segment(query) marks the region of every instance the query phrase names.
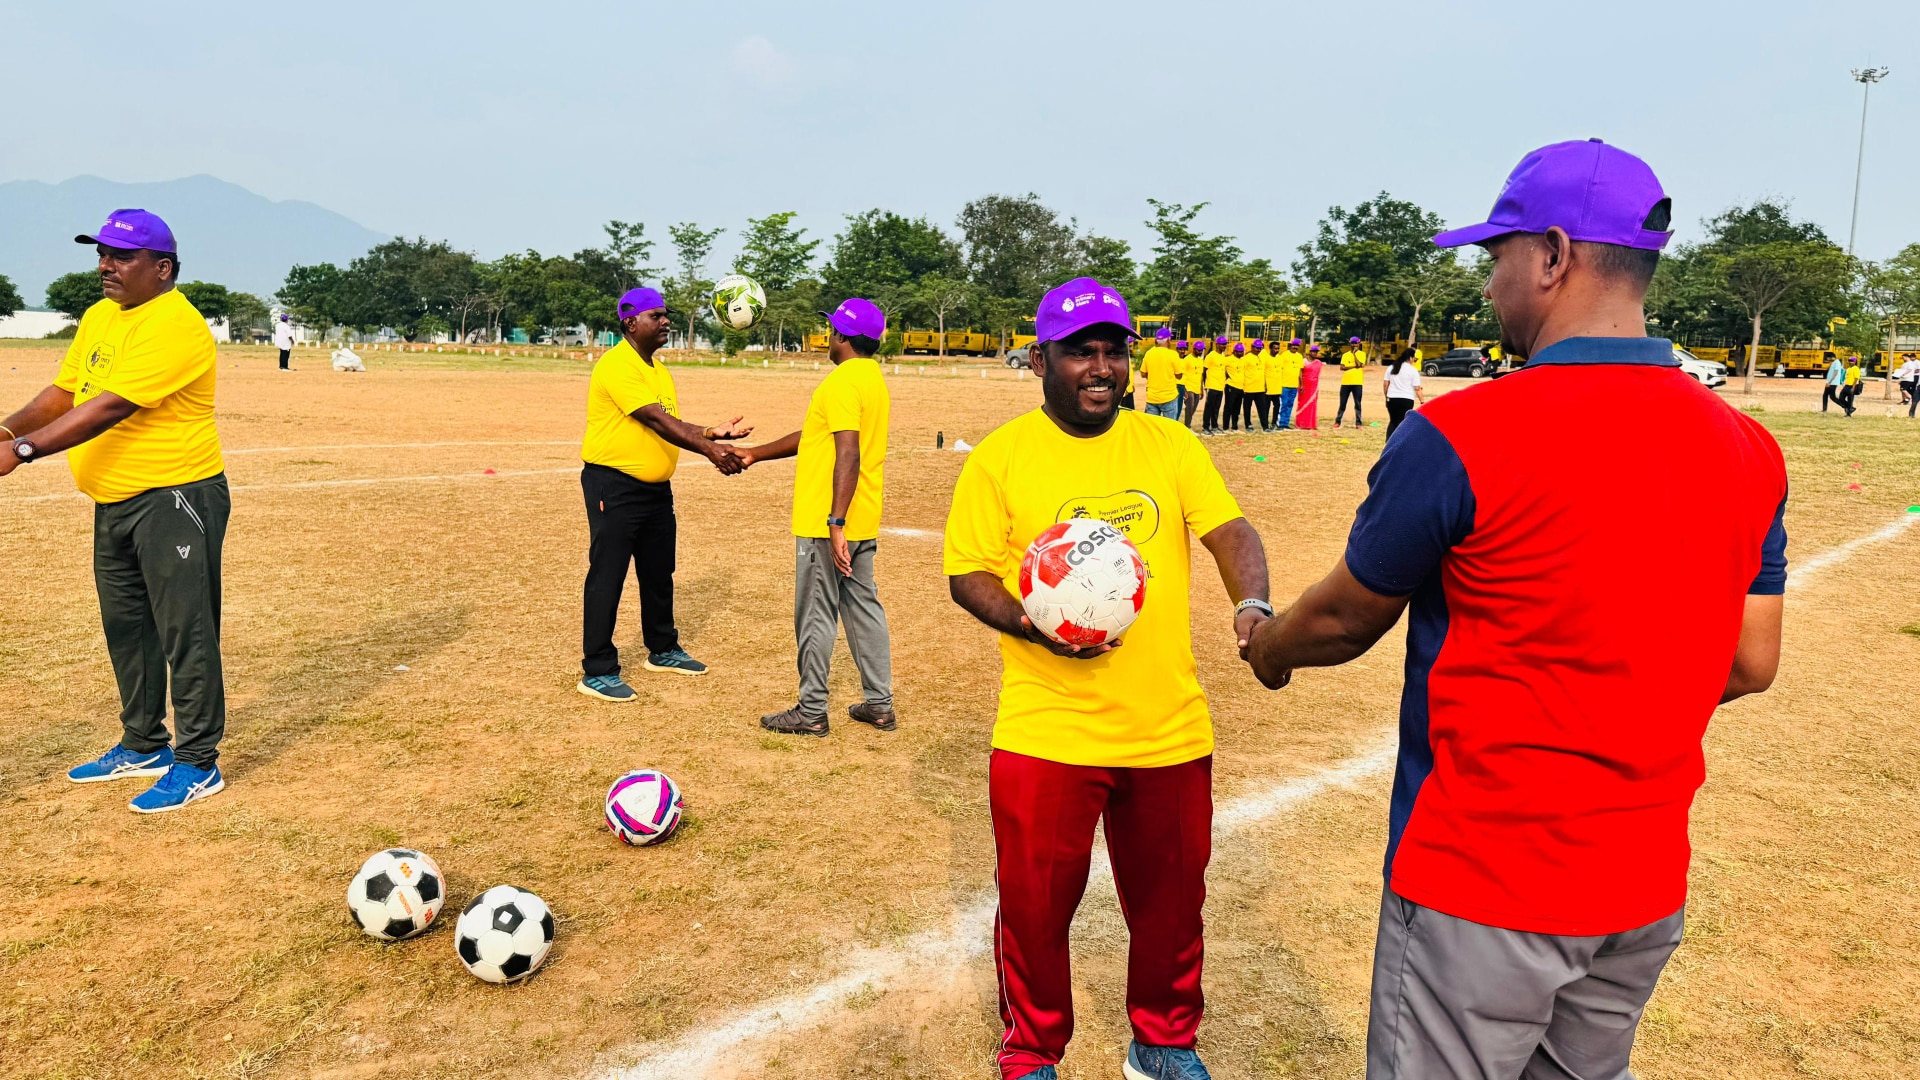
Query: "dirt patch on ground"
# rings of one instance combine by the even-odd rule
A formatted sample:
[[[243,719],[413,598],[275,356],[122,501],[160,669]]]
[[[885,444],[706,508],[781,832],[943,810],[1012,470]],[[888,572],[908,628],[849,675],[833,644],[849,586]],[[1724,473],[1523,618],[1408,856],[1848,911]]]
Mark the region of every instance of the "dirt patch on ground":
[[[675,483],[682,534],[677,602],[686,646],[715,669],[705,680],[636,676],[641,702],[616,709],[574,694],[586,533],[576,476],[587,367],[579,362],[379,357],[367,375],[336,375],[310,359],[283,375],[263,348],[222,352],[221,416],[236,504],[227,546],[228,792],[187,812],[148,820],[124,810],[134,785],[68,786],[58,773],[117,738],[117,704],[92,597],[89,507],[58,462],[0,480],[0,594],[9,601],[0,665],[0,899],[15,916],[0,925],[0,1076],[578,1076],[636,1058],[689,1032],[836,976],[849,960],[951,925],[992,883],[983,775],[998,669],[992,638],[948,602],[937,540],[962,457],[933,443],[978,437],[1038,401],[1037,385],[999,367],[906,368],[891,378],[895,427],[878,575],[894,629],[901,730],[888,736],[848,722],[823,741],[765,737],[754,719],[792,702],[790,462],[727,479],[690,460]],[[1789,597],[1788,660],[1775,692],[1728,709],[1711,730],[1709,783],[1698,805],[1691,933],[1655,999],[1638,1064],[1647,1076],[1911,1075],[1920,1052],[1920,979],[1911,924],[1919,753],[1908,684],[1919,655],[1919,527],[1806,578]],[[1385,810],[1385,776],[1312,799],[1221,844],[1211,881],[1206,1052],[1217,1076],[1358,1076]],[[1363,661],[1268,695],[1233,657],[1223,591],[1196,545],[1195,644],[1220,733],[1216,788],[1221,801],[1367,753],[1390,723],[1399,689],[1399,633]],[[853,992],[818,1022],[739,1049],[727,1062],[738,1077],[987,1077],[997,1032],[990,967],[979,957],[940,977]],[[534,889],[555,908],[560,936],[546,971],[521,987],[487,987],[460,970],[447,929],[387,947],[357,933],[342,894],[361,858],[394,842],[431,851],[448,873],[452,905],[502,881]],[[1915,429],[1902,418],[1816,416],[1814,384],[1763,384],[1760,415],[1782,438],[1795,486],[1789,522],[1796,559],[1874,531],[1920,498]],[[1207,444],[1269,547],[1277,598],[1289,598],[1336,561],[1384,428],[1221,438]],[[1124,1048],[1123,932],[1109,886],[1094,887],[1078,935],[1081,1027],[1063,1074],[1110,1077]],[[744,412],[769,437],[796,427],[818,370],[702,366],[679,376],[687,416],[708,421]],[[610,778],[639,765],[665,768],[689,793],[687,826],[661,849],[622,849],[597,822]],[[52,375],[57,349],[0,348],[0,401],[21,401]],[[844,646],[836,657],[834,709],[858,697]],[[638,646],[632,599],[618,641]]]

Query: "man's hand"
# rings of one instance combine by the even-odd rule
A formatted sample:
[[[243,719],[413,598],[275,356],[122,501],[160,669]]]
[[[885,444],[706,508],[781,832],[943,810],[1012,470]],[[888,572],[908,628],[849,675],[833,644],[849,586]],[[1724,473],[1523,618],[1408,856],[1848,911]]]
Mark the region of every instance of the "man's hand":
[[[843,527],[829,525],[829,536],[835,566],[841,576],[850,578],[852,574],[851,555]]]
[[[1248,608],[1236,613],[1235,625],[1239,657],[1252,666],[1251,647],[1255,635],[1261,626],[1274,620],[1263,612],[1253,608]],[[1291,681],[1292,669],[1269,670],[1264,676],[1256,666],[1255,675],[1270,691],[1285,687]]]
[[[704,454],[723,475],[735,475],[743,471],[749,462],[743,460],[740,453],[733,448],[710,443]]]
[[[1123,642],[1117,640],[1112,640],[1096,646],[1084,647],[1060,643],[1047,636],[1034,627],[1028,617],[1021,615],[1020,622],[1025,638],[1039,645],[1056,655],[1073,659],[1088,660],[1097,658],[1119,648]]]
[[[747,437],[755,428],[751,425],[742,424],[743,416],[736,416],[724,424],[707,428],[703,433],[706,439],[720,441],[729,440]]]
[[[21,460],[13,450],[11,443],[0,444],[0,477],[4,477],[13,471],[21,464]]]

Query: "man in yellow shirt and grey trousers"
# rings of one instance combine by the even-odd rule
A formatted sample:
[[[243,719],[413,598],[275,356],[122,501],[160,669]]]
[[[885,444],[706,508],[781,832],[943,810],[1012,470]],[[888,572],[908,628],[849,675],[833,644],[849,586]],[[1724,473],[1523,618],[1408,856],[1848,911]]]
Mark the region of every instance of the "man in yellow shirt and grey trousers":
[[[682,448],[704,455],[723,475],[734,475],[746,468],[737,451],[720,443],[752,433],[738,415],[725,425],[699,427],[681,419],[675,383],[658,352],[667,342],[674,316],[657,290],[640,287],[621,295],[615,308],[623,340],[599,358],[590,377],[581,479],[589,526],[589,567],[584,586],[582,678],[576,690],[588,696],[619,703],[635,701],[635,691],[622,679],[619,654],[613,640],[619,606],[630,564],[638,572],[645,670],[691,676],[705,675],[707,667],[682,649],[673,613],[673,575],[676,563],[677,526],[670,483]]]
[[[104,298],[84,312],[54,382],[0,425],[8,442],[0,452],[0,475],[64,449],[77,487],[94,502],[93,564],[103,626],[121,701],[122,739],[101,757],[67,772],[76,784],[159,776],[159,780],[128,804],[137,813],[171,812],[224,789],[217,758],[226,718],[220,647],[221,554],[231,503],[214,415],[216,345],[205,321],[176,286],[181,268],[175,240],[164,220],[142,209],[114,210],[98,233],[74,238],[95,247]],[[170,683],[175,731],[166,727]]]
[[[849,648],[862,681],[863,701],[848,708],[850,718],[887,732],[897,729],[891,682],[890,637],[886,614],[878,598],[874,573],[890,415],[890,396],[875,355],[886,333],[884,312],[865,298],[848,298],[829,314],[829,359],[835,367],[812,394],[801,430],[762,446],[741,449],[745,463],[797,456],[791,528],[796,539],[795,629],[800,687],[797,706],[761,717],[762,728],[779,733],[826,737],[830,728],[827,711],[830,662],[839,626],[845,626]]]

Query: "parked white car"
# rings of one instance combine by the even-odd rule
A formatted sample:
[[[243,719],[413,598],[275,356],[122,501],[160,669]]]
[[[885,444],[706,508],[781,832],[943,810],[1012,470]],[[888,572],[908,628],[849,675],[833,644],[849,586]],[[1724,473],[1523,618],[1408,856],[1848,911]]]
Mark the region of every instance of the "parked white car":
[[[1726,384],[1728,369],[1725,364],[1704,360],[1695,356],[1682,347],[1674,346],[1674,356],[1679,362],[1681,370],[1708,388],[1715,388]]]

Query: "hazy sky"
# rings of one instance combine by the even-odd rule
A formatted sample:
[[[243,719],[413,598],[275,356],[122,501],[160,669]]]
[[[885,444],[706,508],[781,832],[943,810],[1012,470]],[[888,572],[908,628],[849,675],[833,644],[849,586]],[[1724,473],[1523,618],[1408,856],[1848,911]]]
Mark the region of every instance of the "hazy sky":
[[[640,219],[664,242],[667,223],[691,219],[735,232],[745,217],[792,208],[816,236],[831,236],[845,214],[877,205],[948,224],[969,197],[1031,190],[1084,225],[1144,247],[1145,198],[1212,203],[1200,222],[1283,264],[1330,204],[1350,205],[1384,189],[1462,223],[1482,219],[1506,171],[1532,146],[1598,135],[1647,157],[1667,185],[1684,238],[1704,215],[1760,195],[1783,196],[1845,243],[1862,96],[1849,68],[1891,64],[1894,73],[1874,89],[1857,249],[1879,258],[1920,237],[1920,7],[1911,0],[1866,2],[1364,3],[1115,2],[731,4],[426,2],[58,4],[5,0],[0,45],[0,180],[96,175],[134,182],[209,172],[275,199],[310,199],[384,232],[444,238],[487,257],[530,246],[552,254],[597,244],[606,218]]]

